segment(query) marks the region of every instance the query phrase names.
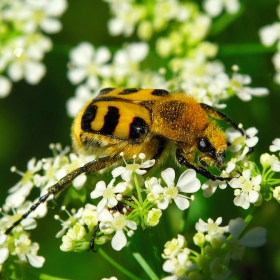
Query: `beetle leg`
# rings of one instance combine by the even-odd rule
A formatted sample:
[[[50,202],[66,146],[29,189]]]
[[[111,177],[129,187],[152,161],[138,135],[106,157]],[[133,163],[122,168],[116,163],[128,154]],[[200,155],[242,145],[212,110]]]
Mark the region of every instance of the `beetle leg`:
[[[212,180],[213,181],[219,180],[222,181],[228,181],[232,179],[230,178],[226,178],[219,176],[214,175],[210,172],[204,168],[198,165],[199,164],[191,163],[191,160],[187,159],[194,156],[192,154],[188,155],[184,154],[183,150],[181,149],[177,149],[176,152],[176,158],[179,164],[184,166],[188,168],[194,169],[195,171],[208,179]]]
[[[88,251],[91,251],[95,253],[97,252],[94,248],[95,242],[94,244],[95,238],[100,228],[99,227],[100,222],[98,222],[98,223],[95,227],[93,232],[90,244]]]
[[[225,114],[221,112],[206,104],[202,103],[200,103],[200,104],[202,108],[207,114],[216,119],[220,120],[224,120],[228,123],[230,124],[243,135],[245,135],[246,134],[242,127],[234,122]]]
[[[28,211],[21,216],[21,218],[14,222],[5,232],[6,236],[7,235],[18,225],[25,219],[29,216],[29,214],[36,210],[38,206],[46,201],[51,195],[55,196],[62,192],[64,190],[69,186],[70,186],[74,179],[80,175],[84,173],[89,174],[103,169],[111,165],[120,160],[121,156],[112,156],[114,157],[107,156],[109,157],[105,157],[94,160],[75,170],[71,172],[61,179],[55,184],[47,189],[47,193],[39,198],[37,202],[38,203],[33,204]]]

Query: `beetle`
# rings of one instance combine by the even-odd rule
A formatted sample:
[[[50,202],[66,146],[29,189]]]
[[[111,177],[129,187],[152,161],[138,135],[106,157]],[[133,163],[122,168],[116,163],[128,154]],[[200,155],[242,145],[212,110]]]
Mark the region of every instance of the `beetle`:
[[[40,197],[34,205],[6,230],[5,234],[9,234],[14,228],[42,203],[46,201],[51,195],[56,196],[68,187],[76,177],[83,173],[90,174],[108,167],[121,161],[121,153],[126,158],[131,158],[136,154],[144,153],[146,157],[159,161],[170,145],[176,148],[175,158],[180,165],[191,168],[208,179],[226,181],[232,179],[214,175],[204,167],[212,164],[219,168],[226,157],[227,142],[225,133],[213,119],[223,120],[230,124],[244,135],[243,129],[223,113],[206,104],[197,102],[194,97],[182,91],[169,92],[163,89],[114,88],[106,88],[101,90],[96,98],[85,105],[75,118],[72,127],[72,138],[74,150],[90,154],[107,155],[89,162],[68,174],[48,189],[46,194]],[[203,153],[198,157],[199,164],[195,162],[195,156],[198,152]]]

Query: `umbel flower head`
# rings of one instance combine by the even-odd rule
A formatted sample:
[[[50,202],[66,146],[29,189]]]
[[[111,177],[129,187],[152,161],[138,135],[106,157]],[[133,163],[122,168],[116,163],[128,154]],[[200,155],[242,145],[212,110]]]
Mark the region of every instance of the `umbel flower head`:
[[[131,237],[139,224],[144,228],[158,225],[162,214],[162,210],[165,210],[172,201],[182,210],[188,208],[190,204],[189,200],[194,198],[189,198],[182,193],[193,193],[199,190],[200,183],[194,170],[186,170],[179,178],[177,184],[174,183],[175,177],[175,172],[173,168],[168,168],[164,171],[161,174],[165,184],[161,184],[161,180],[155,177],[144,179],[142,176],[146,173],[146,169],[151,167],[155,162],[154,160],[145,160],[145,154],[140,154],[138,158],[134,155],[132,164],[124,160],[125,166],[119,166],[112,170],[113,179],[106,185],[105,181],[98,181],[95,188],[90,195],[92,199],[99,199],[97,206],[88,213],[87,220],[94,220],[93,224],[89,227],[85,222],[83,216],[84,210],[78,210],[77,214],[70,219],[72,224],[63,221],[63,233],[67,227],[68,231],[62,238],[63,242],[61,249],[65,251],[75,251],[84,250],[89,243],[89,238],[93,234],[89,229],[96,231],[95,238],[96,244],[101,244],[111,239],[112,248],[118,251],[122,249],[127,243],[127,236]],[[94,217],[90,218],[91,214]]]

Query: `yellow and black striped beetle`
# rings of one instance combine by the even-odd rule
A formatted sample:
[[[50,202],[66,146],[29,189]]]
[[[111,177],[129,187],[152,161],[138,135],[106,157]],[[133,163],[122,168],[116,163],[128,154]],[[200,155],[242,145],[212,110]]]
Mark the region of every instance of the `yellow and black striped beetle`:
[[[101,90],[98,96],[84,107],[75,118],[72,128],[73,147],[78,152],[92,153],[106,156],[98,158],[71,172],[54,185],[49,188],[46,194],[39,198],[37,202],[18,220],[4,232],[7,234],[41,204],[47,200],[51,195],[56,196],[71,184],[76,177],[83,173],[89,174],[106,168],[122,160],[121,153],[128,159],[139,153],[144,153],[147,158],[159,160],[170,144],[176,147],[176,153],[175,158],[180,165],[190,168],[209,179],[225,181],[231,179],[214,175],[205,168],[210,163],[214,163],[218,168],[223,162],[228,144],[225,133],[212,118],[224,120],[245,135],[243,129],[233,122],[229,117],[206,104],[198,103],[192,96],[181,91],[171,92],[161,89],[113,88],[106,88]],[[202,154],[199,158],[200,165],[194,162],[195,156],[199,150]]]

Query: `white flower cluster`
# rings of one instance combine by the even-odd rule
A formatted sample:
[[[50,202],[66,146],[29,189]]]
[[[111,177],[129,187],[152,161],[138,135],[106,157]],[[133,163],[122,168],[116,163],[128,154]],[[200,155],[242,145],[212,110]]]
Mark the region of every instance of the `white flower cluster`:
[[[50,51],[52,47],[52,42],[50,38],[43,33],[53,34],[60,31],[62,27],[61,23],[57,18],[63,14],[67,7],[67,0],[7,0],[0,3],[0,23],[1,35],[0,58],[0,97],[4,97],[8,95],[11,90],[12,82],[16,82],[24,78],[29,84],[37,84],[46,73],[46,68],[42,61],[46,52]]]
[[[150,71],[145,74],[140,68],[140,62],[144,60],[148,54],[149,48],[147,43],[132,43],[126,44],[123,48],[118,50],[113,55],[106,46],[96,48],[90,43],[84,41],[70,51],[70,61],[68,64],[68,71],[67,75],[72,84],[78,85],[75,92],[75,97],[68,100],[67,107],[69,116],[74,117],[85,104],[88,101],[95,97],[101,87],[124,87],[128,85],[135,87],[140,87],[141,83],[151,87],[159,86],[160,82],[164,80],[159,75]]]
[[[220,15],[222,13],[223,9],[228,13],[230,14],[234,14],[238,12],[240,8],[240,4],[239,0],[204,0],[202,5],[204,9],[207,13],[209,15],[212,17],[216,17]]]
[[[228,151],[233,153],[229,162],[226,163],[226,169],[222,171],[221,176],[226,177],[237,177],[232,179],[229,183],[230,186],[235,189],[234,193],[236,197],[234,200],[234,204],[237,206],[241,206],[245,209],[249,208],[250,203],[256,203],[261,197],[261,190],[260,186],[262,179],[261,175],[259,173],[255,178],[251,178],[251,173],[253,166],[250,162],[247,156],[252,148],[256,145],[258,141],[258,137],[256,135],[258,131],[254,128],[250,128],[246,130],[246,135],[241,135],[240,131],[231,128],[226,130],[228,140],[231,144]],[[205,197],[209,197],[214,194],[217,188],[225,189],[227,186],[226,182],[207,180],[202,186],[203,191]],[[242,176],[239,174],[242,173]]]
[[[242,218],[238,218],[230,221],[228,226],[220,227],[222,221],[221,217],[214,222],[211,218],[206,222],[200,219],[196,226],[197,233],[195,234],[193,239],[195,244],[201,248],[200,254],[186,247],[187,246],[185,238],[179,234],[177,239],[174,238],[166,243],[162,257],[166,260],[163,265],[163,270],[173,275],[162,278],[164,280],[191,279],[218,279],[222,280],[227,279],[231,272],[228,268],[230,260],[241,259],[245,252],[245,247],[258,247],[263,245],[266,241],[266,229],[259,227],[252,228],[242,236],[246,224]]]
[[[70,228],[66,235],[62,238],[63,243],[60,248],[64,251],[72,251],[83,250],[89,243],[92,233],[92,226],[98,226],[100,232],[96,234],[95,243],[100,244],[111,238],[112,248],[118,251],[122,249],[127,243],[127,239],[124,233],[126,231],[128,236],[132,236],[139,223],[144,228],[148,226],[155,226],[159,223],[162,213],[173,200],[180,210],[186,210],[189,206],[189,202],[193,197],[189,198],[183,193],[192,193],[197,192],[200,188],[200,181],[196,178],[196,174],[194,170],[188,170],[183,173],[176,184],[174,183],[175,177],[175,172],[171,167],[161,173],[164,183],[155,177],[148,178],[145,182],[142,175],[146,173],[144,169],[149,168],[154,165],[155,161],[151,160],[144,161],[145,155],[140,153],[141,164],[137,163],[135,156],[133,163],[126,163],[126,167],[120,166],[112,171],[113,178],[108,185],[103,181],[98,182],[95,189],[90,195],[92,199],[102,198],[92,212],[94,222],[90,228],[84,220],[83,214],[77,221],[73,228]],[[145,188],[141,189],[139,184],[144,182]],[[146,198],[142,197],[142,192],[146,192]],[[63,222],[63,230],[66,224],[71,224]],[[137,196],[133,192],[136,188]],[[80,242],[84,242],[83,246]],[[78,212],[85,210],[79,210]]]
[[[277,50],[275,54],[273,55],[272,60],[276,73],[274,76],[274,81],[276,84],[280,84],[280,6],[278,3],[278,6],[276,10],[277,12],[278,18],[279,20],[269,25],[263,26],[259,31],[260,40],[262,44],[266,47],[270,47],[276,45]]]
[[[260,160],[263,169],[261,172],[253,162],[249,161],[248,155],[258,141],[257,132],[256,128],[250,128],[245,131],[248,138],[240,134],[240,132],[233,129],[228,129],[227,132],[228,139],[231,144],[228,151],[233,153],[229,162],[226,163],[226,168],[222,172],[220,176],[234,178],[229,181],[229,185],[233,188],[235,197],[233,202],[237,206],[248,209],[252,203],[255,206],[260,206],[263,201],[263,196],[268,197],[273,196],[280,203],[280,180],[274,176],[276,172],[280,172],[280,152],[278,156],[266,153],[261,155]],[[202,186],[203,193],[205,197],[209,197],[214,194],[218,187],[221,189],[225,189],[228,185],[223,181],[217,181],[207,180]],[[280,150],[280,139],[276,138],[270,147],[270,152],[276,152]]]
[[[12,171],[17,173],[22,176],[21,180],[10,189],[4,205],[2,211],[3,216],[0,220],[0,231],[1,233],[8,228],[25,213],[26,213],[35,202],[26,200],[33,188],[39,188],[41,196],[47,193],[47,189],[71,171],[94,159],[94,156],[88,156],[78,155],[71,153],[68,155],[70,149],[67,147],[63,150],[60,144],[51,144],[50,147],[53,152],[53,157],[47,158],[37,161],[33,158],[27,163],[27,171],[24,173],[12,166]],[[0,245],[0,260],[2,265],[9,255],[16,256],[22,261],[28,261],[32,266],[41,267],[44,261],[42,257],[36,256],[40,245],[31,242],[25,230],[35,229],[37,225],[35,218],[41,218],[45,216],[48,210],[46,203],[42,203],[36,210],[31,212],[28,217],[21,222],[21,226],[17,226],[10,235],[1,237],[3,242]],[[83,174],[73,181],[73,185],[76,189],[80,189],[85,184],[87,177]],[[11,215],[8,214],[12,211]]]
[[[265,184],[270,187],[269,191],[272,191],[272,194],[275,199],[280,203],[280,179],[274,177],[274,173],[279,174],[280,170],[280,153],[278,153],[278,156],[272,154],[264,153],[266,154],[262,154],[260,158],[260,162],[263,168],[263,180]],[[272,153],[274,153],[280,151],[280,138],[276,138],[272,143],[269,148]]]
[[[113,17],[109,21],[109,32],[113,35],[120,35],[131,36],[136,28],[138,37],[145,42],[125,44],[123,48],[118,50],[113,54],[105,46],[97,48],[86,42],[81,43],[70,52],[70,57],[68,77],[73,84],[77,86],[75,96],[67,101],[68,114],[73,118],[82,106],[97,95],[98,89],[108,87],[129,87],[162,88],[173,90],[182,89],[195,96],[198,101],[217,107],[223,108],[227,105],[219,103],[234,95],[245,101],[251,100],[252,96],[263,96],[268,94],[268,90],[264,88],[253,88],[249,86],[251,82],[250,76],[238,73],[238,66],[233,66],[233,74],[229,75],[226,71],[223,63],[217,60],[212,60],[217,55],[218,47],[212,43],[204,41],[211,24],[211,18],[200,11],[198,5],[191,2],[183,3],[176,0],[162,1],[155,1],[150,4],[148,9],[136,1],[118,1],[104,0],[109,3]],[[169,61],[163,67],[156,67],[157,71],[151,68],[147,68],[143,71],[141,63],[147,57],[149,49],[154,50],[152,54],[160,60],[165,59]],[[228,12],[235,13],[239,8],[239,2],[231,0],[221,1],[216,0],[214,5],[222,10],[223,4]],[[164,30],[165,37],[156,37],[154,46],[148,45],[148,41]],[[204,4],[208,6],[208,0]]]

